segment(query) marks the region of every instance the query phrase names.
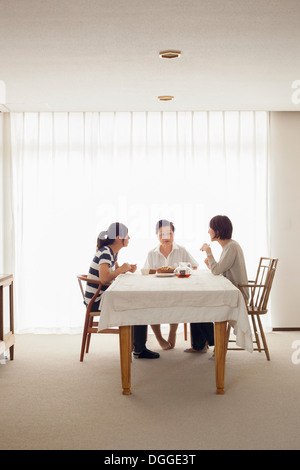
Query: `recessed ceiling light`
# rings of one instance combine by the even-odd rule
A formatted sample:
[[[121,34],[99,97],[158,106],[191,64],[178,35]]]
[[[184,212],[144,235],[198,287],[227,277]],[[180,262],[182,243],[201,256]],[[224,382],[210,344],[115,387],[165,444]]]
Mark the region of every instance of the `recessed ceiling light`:
[[[160,57],[163,58],[170,59],[179,58],[181,54],[181,51],[173,50],[164,50],[166,51],[161,51],[159,54]]]
[[[158,99],[162,101],[166,101],[173,100],[174,98],[174,96],[164,95],[162,96],[158,96]]]

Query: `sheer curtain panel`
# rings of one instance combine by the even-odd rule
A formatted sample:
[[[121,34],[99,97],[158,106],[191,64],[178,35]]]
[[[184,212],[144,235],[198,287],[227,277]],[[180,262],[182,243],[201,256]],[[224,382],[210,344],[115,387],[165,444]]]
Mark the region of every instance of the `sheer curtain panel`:
[[[200,263],[200,268],[205,269],[204,256],[198,249],[208,238],[208,222],[215,214],[227,214],[234,224],[233,238],[241,244],[245,254],[249,277],[253,276],[260,256],[268,255],[267,154],[268,114],[264,112],[106,112],[101,113],[10,113],[10,126],[12,211],[14,228],[13,254],[16,291],[15,320],[17,332],[58,333],[78,333],[82,328],[84,309],[76,278],[77,273],[86,273],[95,251],[97,235],[112,222],[119,221],[128,225],[130,238],[130,246],[120,251],[119,262],[137,263],[142,268],[148,251],[156,245],[155,224],[162,217],[174,222],[176,242],[185,246]],[[217,257],[220,252],[219,245],[214,243],[212,247]]]

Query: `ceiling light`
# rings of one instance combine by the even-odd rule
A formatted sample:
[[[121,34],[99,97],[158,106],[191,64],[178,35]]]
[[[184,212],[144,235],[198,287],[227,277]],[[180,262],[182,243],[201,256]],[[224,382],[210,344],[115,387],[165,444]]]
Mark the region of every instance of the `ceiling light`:
[[[158,96],[158,99],[162,101],[166,101],[173,100],[174,98],[174,96],[162,95],[164,96]]]
[[[179,58],[181,54],[181,51],[171,50],[167,50],[165,51],[161,51],[159,54],[159,55],[161,58],[170,59]]]

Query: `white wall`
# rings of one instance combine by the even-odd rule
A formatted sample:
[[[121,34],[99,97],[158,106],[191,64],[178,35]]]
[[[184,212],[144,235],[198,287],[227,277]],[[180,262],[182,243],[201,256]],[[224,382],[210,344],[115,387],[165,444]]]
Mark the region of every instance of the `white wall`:
[[[271,303],[272,328],[300,328],[300,251],[298,240],[300,232],[300,112],[270,112],[270,242],[271,256],[280,259],[272,290]]]

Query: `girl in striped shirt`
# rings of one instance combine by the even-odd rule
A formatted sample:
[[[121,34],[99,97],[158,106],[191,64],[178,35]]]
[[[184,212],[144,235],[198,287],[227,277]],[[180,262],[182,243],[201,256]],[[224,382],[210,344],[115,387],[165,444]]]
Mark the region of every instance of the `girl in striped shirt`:
[[[100,299],[102,294],[119,274],[129,272],[135,273],[136,269],[136,265],[125,263],[119,266],[117,261],[118,253],[121,248],[128,246],[129,242],[128,228],[124,224],[118,223],[112,223],[107,231],[102,231],[99,235],[97,241],[97,249],[91,264],[88,277],[99,281],[100,279],[102,286],[98,298],[96,299],[92,308],[92,311],[98,311],[99,309]],[[86,287],[85,296],[85,303],[87,305],[95,293],[99,285],[88,282]]]
[[[98,311],[102,294],[109,286],[114,279],[120,274],[128,272],[134,273],[137,267],[136,264],[125,263],[119,266],[117,260],[118,252],[124,247],[128,246],[129,241],[128,228],[123,224],[117,222],[110,225],[108,230],[100,233],[97,240],[97,250],[91,264],[88,277],[100,281],[102,285],[99,296],[93,304],[92,311]],[[133,354],[134,358],[151,359],[159,358],[160,354],[146,349],[147,329],[147,325],[137,325],[133,327],[133,341],[134,349]],[[86,285],[85,298],[85,302],[87,306],[97,289],[98,285],[91,282]]]

